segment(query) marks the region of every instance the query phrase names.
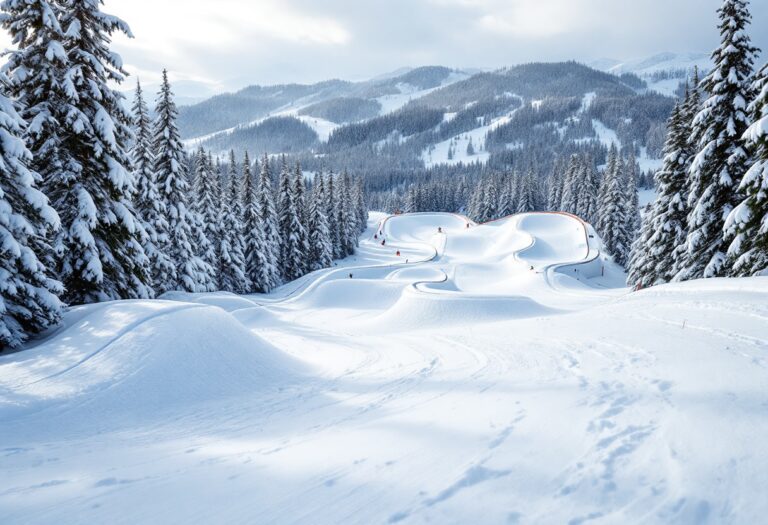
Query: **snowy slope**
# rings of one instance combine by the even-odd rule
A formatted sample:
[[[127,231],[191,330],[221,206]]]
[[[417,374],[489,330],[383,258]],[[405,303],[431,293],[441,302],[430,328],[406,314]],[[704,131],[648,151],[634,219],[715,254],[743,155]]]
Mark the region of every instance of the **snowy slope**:
[[[357,255],[264,296],[169,294],[164,301],[127,301],[77,308],[68,314],[65,326],[35,347],[0,358],[0,515],[3,523],[257,523],[261,524],[390,523],[761,523],[767,513],[768,453],[763,437],[768,431],[768,278],[696,281],[632,293],[619,286],[624,274],[602,255],[595,231],[574,217],[561,214],[526,214],[479,226],[458,215],[431,213],[386,218],[376,214]]]
[[[590,66],[618,75],[625,73],[632,73],[638,76],[646,82],[649,90],[654,91],[667,96],[676,97],[676,91],[685,76],[684,72],[692,72],[695,67],[702,71],[709,71],[712,67],[711,57],[705,53],[678,53],[664,52],[652,56],[623,61],[608,59],[603,59],[592,62]],[[658,77],[660,73],[672,74],[672,78]]]
[[[704,70],[709,70],[711,67],[711,59],[709,55],[705,53],[675,53],[667,52],[651,56],[630,60],[613,65],[606,70],[615,74],[630,73],[634,73],[641,76],[649,75],[659,71],[681,70],[691,70],[695,67]]]
[[[400,83],[396,86],[399,93],[386,95],[374,99],[379,102],[382,108],[379,114],[384,115],[400,109],[410,102],[442,88],[469,78],[473,75],[463,71],[452,71],[438,86],[426,89],[420,89],[416,86],[411,85],[407,83]]]
[[[467,132],[460,134],[441,142],[437,143],[423,151],[421,157],[427,168],[440,164],[451,165],[474,163],[486,164],[491,154],[485,150],[485,142],[487,134],[491,131],[510,122],[518,108],[505,115],[495,118],[487,125],[479,126]],[[472,142],[475,152],[472,156],[466,152],[470,141]],[[453,157],[449,160],[448,155],[450,149],[453,149]],[[522,107],[524,101],[521,97],[514,95],[512,96],[519,99]],[[446,120],[450,121],[454,114],[447,114]]]

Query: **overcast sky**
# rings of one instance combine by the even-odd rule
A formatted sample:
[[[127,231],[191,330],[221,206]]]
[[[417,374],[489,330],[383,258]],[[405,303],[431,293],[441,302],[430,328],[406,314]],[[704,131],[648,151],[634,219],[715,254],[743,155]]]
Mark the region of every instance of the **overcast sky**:
[[[195,92],[233,90],[255,83],[310,82],[334,78],[361,80],[406,66],[437,65],[460,67],[492,68],[524,62],[572,59],[587,61],[602,58],[631,59],[663,52],[710,52],[717,43],[715,11],[722,0],[106,0],[104,10],[128,21],[136,39],[117,38],[115,47],[123,56],[129,70],[151,84],[164,66],[170,69],[178,91],[190,96]],[[757,45],[768,49],[768,0],[752,0],[752,35]]]

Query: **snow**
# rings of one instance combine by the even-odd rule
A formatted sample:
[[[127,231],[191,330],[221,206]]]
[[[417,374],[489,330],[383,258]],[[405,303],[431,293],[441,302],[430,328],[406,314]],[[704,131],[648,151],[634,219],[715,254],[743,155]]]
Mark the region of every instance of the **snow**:
[[[396,85],[399,93],[382,96],[375,99],[381,106],[380,115],[385,115],[400,109],[406,105],[411,101],[424,96],[439,89],[469,78],[471,74],[460,71],[453,71],[448,76],[439,86],[426,89],[419,89],[418,87],[405,83],[400,83]]]
[[[703,53],[661,53],[653,56],[630,60],[617,64],[613,65],[606,70],[611,73],[620,74],[630,72],[641,76],[650,75],[657,72],[686,69],[684,70],[692,70],[696,67],[703,71],[711,69],[712,65],[710,55]]]
[[[486,135],[491,131],[510,122],[515,113],[520,109],[518,108],[505,115],[494,118],[488,125],[480,126],[469,131],[455,136],[444,141],[434,144],[434,149],[428,148],[422,151],[421,157],[427,168],[442,164],[447,165],[478,163],[485,164],[488,160],[491,154],[484,150]],[[467,147],[471,139],[475,151],[474,155],[467,155]],[[454,151],[453,158],[448,160],[448,152],[451,147]],[[524,102],[521,97],[516,97],[520,100],[521,106]]]
[[[597,95],[597,93],[593,92],[589,92],[584,95],[582,101],[581,106],[578,113],[585,113],[591,106]]]
[[[649,78],[645,78],[649,90],[654,91],[660,94],[671,97],[676,98],[678,97],[677,91],[684,79],[676,78],[654,81]]]
[[[332,132],[340,126],[338,124],[321,118],[302,115],[303,116],[295,116],[314,130],[321,142],[327,142]]]
[[[478,226],[457,215],[429,213],[393,217],[375,214],[356,255],[287,285],[269,295],[173,294],[156,301],[122,301],[72,308],[63,327],[24,351],[0,356],[0,512],[4,524],[28,523],[580,523],[588,519],[606,523],[760,523],[767,513],[768,451],[762,438],[768,431],[767,278],[713,279],[661,286],[632,294],[620,285],[625,275],[603,255],[592,227],[564,214],[525,214]],[[386,247],[372,236],[382,231]]]

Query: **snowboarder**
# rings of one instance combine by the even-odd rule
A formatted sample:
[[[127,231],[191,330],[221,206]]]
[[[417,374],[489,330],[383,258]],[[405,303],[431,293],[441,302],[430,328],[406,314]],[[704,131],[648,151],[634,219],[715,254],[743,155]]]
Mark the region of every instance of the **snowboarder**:
[[[384,246],[385,246],[385,244],[386,240],[384,239],[381,241],[381,245]]]
[[[351,279],[353,278],[353,274],[351,273],[349,273],[349,278]]]
[[[375,234],[374,237],[375,240],[379,239],[378,238],[378,234]]]
[[[443,233],[442,230],[442,228],[440,227],[438,227],[438,233]]]
[[[401,254],[399,250],[396,252],[396,256],[398,256],[398,258]]]

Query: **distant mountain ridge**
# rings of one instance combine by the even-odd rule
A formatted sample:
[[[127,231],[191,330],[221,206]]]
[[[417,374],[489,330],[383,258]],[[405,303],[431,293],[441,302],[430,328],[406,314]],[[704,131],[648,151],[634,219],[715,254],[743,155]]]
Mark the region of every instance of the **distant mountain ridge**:
[[[601,160],[610,144],[634,148],[645,170],[652,168],[660,157],[666,121],[674,104],[671,97],[650,89],[647,82],[634,73],[603,71],[573,61],[556,63],[529,63],[489,72],[472,72],[435,66],[410,69],[363,82],[333,80],[305,85],[250,86],[235,93],[219,95],[192,106],[180,108],[179,125],[188,148],[202,146],[220,156],[232,149],[240,155],[246,150],[254,154],[286,154],[300,161],[309,171],[325,168],[337,170],[347,168],[370,173],[411,172],[441,166],[477,165],[491,168],[534,162],[577,151],[586,152]],[[665,80],[676,88],[680,80]]]

